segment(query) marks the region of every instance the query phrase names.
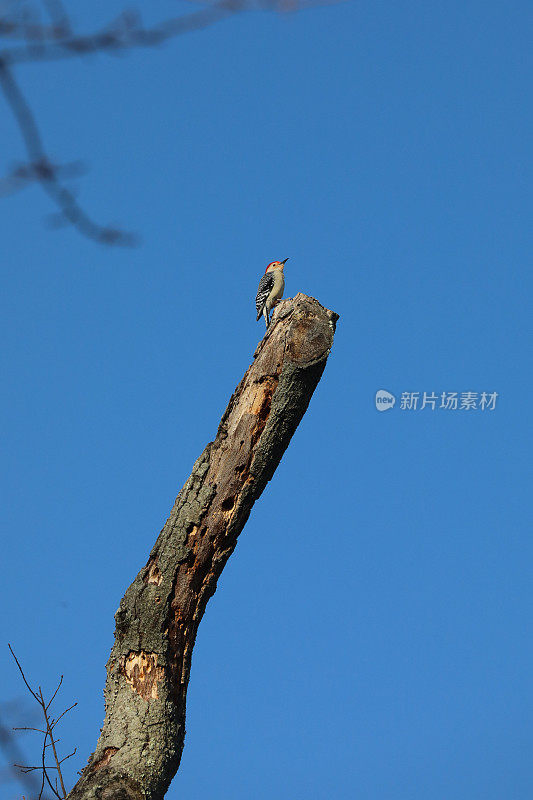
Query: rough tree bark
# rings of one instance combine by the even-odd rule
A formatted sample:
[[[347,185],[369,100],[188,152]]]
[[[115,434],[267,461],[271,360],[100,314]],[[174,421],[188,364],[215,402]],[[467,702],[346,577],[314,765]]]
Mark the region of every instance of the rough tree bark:
[[[254,360],[236,389],[221,420],[215,441],[208,444],[194,465],[192,473],[182,489],[144,567],[127,590],[116,614],[115,642],[108,662],[105,692],[106,716],[97,747],[80,779],[69,795],[69,800],[161,800],[179,766],[185,736],[185,707],[192,652],[198,626],[224,565],[234,549],[254,503],[270,480],[303,415],[324,369],[331,348],[338,315],[324,308],[314,299],[299,293],[295,298],[282,301],[275,312],[273,322],[254,354]]]

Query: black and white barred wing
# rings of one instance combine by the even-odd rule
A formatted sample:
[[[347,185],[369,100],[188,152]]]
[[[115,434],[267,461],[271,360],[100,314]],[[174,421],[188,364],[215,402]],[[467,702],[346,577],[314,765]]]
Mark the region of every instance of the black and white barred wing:
[[[272,272],[264,274],[260,281],[256,298],[257,322],[260,318],[269,295],[273,288],[274,284],[274,276]]]

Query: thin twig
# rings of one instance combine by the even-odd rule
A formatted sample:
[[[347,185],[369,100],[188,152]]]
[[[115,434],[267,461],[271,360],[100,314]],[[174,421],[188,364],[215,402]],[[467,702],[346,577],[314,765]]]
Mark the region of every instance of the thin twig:
[[[24,775],[40,770],[42,774],[41,787],[39,793],[38,800],[42,800],[45,783],[47,783],[54,796],[61,800],[65,800],[67,796],[61,766],[65,761],[75,755],[77,749],[62,758],[59,757],[56,746],[61,740],[54,738],[53,730],[61,719],[74,707],[76,703],[63,711],[56,720],[49,715],[49,710],[58,693],[63,681],[63,676],[61,676],[58,684],[50,699],[46,701],[41,685],[36,692],[32,689],[22,667],[11,646],[7,645],[16,663],[25,684],[28,690],[39,704],[44,718],[45,726],[44,730],[28,726],[21,726],[14,729],[36,731],[44,735],[41,750],[41,766],[23,765],[18,758],[14,765]],[[55,765],[47,765],[46,760],[46,754],[47,748],[51,748],[54,757]],[[54,786],[48,774],[49,770],[54,770],[57,774]],[[2,731],[0,726],[0,741]],[[58,779],[61,792],[58,788]]]
[[[10,764],[10,772],[22,785],[29,797],[35,797],[38,790],[38,782],[36,782],[33,775],[21,773],[16,766],[16,762],[22,761],[24,757],[19,748],[10,731],[0,722],[0,746],[4,752],[7,759]],[[38,799],[42,800],[42,791]]]
[[[53,793],[61,800],[63,800],[52,784],[49,777],[47,769],[54,769],[54,767],[47,767],[45,762],[46,744],[48,733],[46,733],[43,741],[42,756],[42,768],[43,778],[45,779]]]
[[[39,702],[39,699],[36,693],[31,689],[20,664],[10,644],[8,642],[8,647],[15,661],[20,672],[24,682],[26,686],[34,698]]]
[[[42,778],[40,791],[38,800],[42,800],[42,797],[45,785],[45,772],[43,769],[42,774]]]
[[[72,753],[69,754],[61,759],[59,763],[61,764],[68,759],[72,757],[76,754],[77,750],[77,748],[75,748]],[[58,740],[56,740],[56,744]]]
[[[63,797],[66,798],[66,792],[65,788],[60,764],[61,763],[58,757],[54,739],[47,712],[48,707],[45,702],[41,687],[39,687],[39,695],[46,723],[47,733],[50,739],[55,760],[61,787],[63,793]]]
[[[13,727],[12,730],[21,731],[27,730],[30,731],[38,732],[44,734],[45,732],[44,730],[32,727],[28,727],[28,726],[21,727],[17,726],[18,727]]]
[[[68,708],[60,714],[60,715],[54,722],[52,727],[55,727],[60,720],[69,712],[75,707],[79,704],[76,702]]]
[[[46,710],[47,712],[49,708],[56,696],[62,684],[64,675],[61,675],[60,678],[59,683],[51,699],[46,706]]]

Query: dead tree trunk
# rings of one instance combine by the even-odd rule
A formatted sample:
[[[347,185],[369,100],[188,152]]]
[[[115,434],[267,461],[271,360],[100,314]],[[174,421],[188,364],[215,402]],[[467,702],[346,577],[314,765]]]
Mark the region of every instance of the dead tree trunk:
[[[221,420],[215,441],[209,443],[194,465],[192,473],[182,489],[144,567],[127,590],[116,614],[115,642],[108,662],[105,691],[106,713],[104,724],[96,749],[75,788],[69,793],[69,800],[161,800],[179,766],[184,741],[186,696],[192,653],[198,626],[226,561],[234,549],[254,503],[272,477],[291,438],[303,416],[324,369],[331,348],[337,315],[321,306],[316,300],[301,294],[282,302],[276,310],[273,322],[254,354],[254,360],[236,389]]]

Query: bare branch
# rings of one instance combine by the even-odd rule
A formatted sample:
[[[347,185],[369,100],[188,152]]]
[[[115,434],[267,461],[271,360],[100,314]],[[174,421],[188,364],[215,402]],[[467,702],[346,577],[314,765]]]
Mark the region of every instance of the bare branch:
[[[20,63],[40,63],[80,57],[98,53],[116,54],[132,49],[156,47],[180,35],[202,29],[235,14],[254,9],[286,12],[317,4],[325,4],[339,0],[217,0],[203,4],[198,10],[170,18],[145,28],[138,11],[126,11],[103,27],[89,34],[78,34],[74,32],[62,0],[42,0],[52,23],[44,24],[26,17],[0,19],[0,36],[23,40],[26,44],[0,49],[0,85],[17,123],[29,158],[29,163],[22,169],[0,181],[0,194],[14,192],[24,187],[32,180],[37,180],[59,210],[59,215],[52,217],[54,227],[66,223],[73,225],[84,236],[103,245],[132,246],[137,243],[137,237],[116,227],[98,224],[83,209],[70,189],[62,182],[58,166],[53,164],[45,150],[35,117],[14,76],[13,68]]]
[[[60,720],[69,712],[79,704],[76,702],[61,713],[59,717],[53,722],[52,727],[55,727]]]
[[[171,39],[186,33],[202,29],[220,20],[250,8],[249,0],[220,0],[196,11],[168,19],[148,28],[144,27],[138,13],[123,13],[107,25],[91,34],[67,36],[57,40],[53,37],[44,35],[39,39],[40,45],[38,49],[29,53],[26,47],[5,48],[0,54],[4,61],[11,65],[21,63],[51,61],[82,56],[99,52],[107,53],[120,50],[139,48],[153,48]],[[37,31],[34,27],[32,32],[37,40]],[[271,7],[275,7],[276,0],[272,0]]]
[[[30,163],[37,179],[45,191],[58,207],[61,214],[85,236],[102,244],[130,246],[137,240],[133,235],[115,228],[102,226],[94,222],[80,207],[71,191],[61,184],[45,152],[35,118],[14,77],[6,62],[0,56],[0,86],[18,124],[28,155]]]
[[[49,704],[46,704],[44,698],[41,687],[39,687],[39,696],[46,724],[47,733],[45,735],[43,750],[43,769],[46,775],[46,768],[44,761],[44,755],[46,747],[46,736],[49,736],[60,782],[63,798],[66,798],[66,793],[61,768],[61,763],[58,756],[52,730],[48,716],[48,712]],[[55,792],[54,788],[46,776],[51,789]],[[63,676],[61,676],[58,689],[62,682]],[[55,691],[54,698],[57,693],[58,690]]]
[[[41,766],[23,765],[18,757],[14,765],[24,775],[38,770],[42,771],[42,779],[38,799],[42,800],[45,781],[54,795],[61,800],[67,797],[61,768],[61,764],[75,754],[76,750],[60,759],[57,750],[56,746],[60,740],[54,738],[53,730],[60,720],[74,707],[76,703],[63,711],[57,719],[51,718],[48,712],[59,691],[63,681],[63,675],[61,676],[58,684],[50,700],[46,702],[41,685],[36,692],[32,689],[26,677],[22,667],[10,644],[8,646],[28,690],[40,706],[45,722],[45,730],[28,726],[13,728],[17,730],[27,730],[34,731],[44,734],[41,749]],[[56,770],[58,777],[62,794],[57,790],[57,777],[55,781],[56,786],[53,785],[48,774],[48,770]],[[54,757],[55,765],[46,765],[46,749],[51,747]]]
[[[43,780],[47,780],[46,781],[55,796],[62,800],[61,796],[51,783],[48,773],[47,769],[55,769],[58,767],[48,767],[45,762],[45,756],[46,750],[48,731],[44,737],[43,741],[42,754],[41,758],[42,760],[42,768]]]
[[[62,0],[43,0],[43,3],[46,8],[53,25],[54,34],[58,37],[70,35],[72,31],[70,19]]]
[[[61,675],[60,678],[59,683],[55,691],[50,700],[47,704],[45,709],[47,712],[49,708],[56,696],[62,684],[64,675]]]
[[[40,170],[31,164],[24,163],[14,165],[11,170],[4,178],[0,178],[0,197],[12,194],[25,188],[31,184],[39,181],[39,174]],[[80,161],[75,161],[64,164],[57,164],[49,163],[49,167],[58,179],[78,177],[87,171],[85,165]]]
[[[60,0],[44,0],[53,23],[52,27],[22,20],[0,20],[0,34],[25,38],[26,45],[0,50],[0,86],[17,123],[28,155],[29,163],[22,172],[0,183],[0,188],[4,193],[22,188],[31,179],[37,180],[59,210],[59,217],[53,223],[66,221],[88,238],[105,245],[134,246],[138,237],[114,227],[97,224],[82,208],[71,191],[61,182],[58,171],[46,153],[35,117],[16,80],[12,68],[16,63],[39,62],[82,56],[97,52],[114,52],[141,47],[155,47],[169,39],[193,30],[197,30],[244,9],[247,0],[223,0],[191,13],[169,19],[150,28],[144,28],[138,13],[124,12],[110,24],[90,35],[74,35],[67,14]]]
[[[18,764],[23,763],[24,757],[19,748],[10,731],[0,722],[0,746],[4,752],[7,759],[10,764],[10,774],[22,784],[29,797],[35,797],[39,790],[39,785],[35,780],[33,775],[22,772]],[[42,798],[42,792],[39,796]]]
[[[61,764],[68,759],[72,757],[76,754],[77,750],[77,748],[75,748],[71,753],[61,759],[59,763]],[[57,742],[59,740],[56,740],[56,744]]]
[[[66,31],[58,30],[54,25],[45,25],[39,23],[2,18],[0,21],[0,36],[10,40],[23,40],[27,42],[35,42],[52,41],[67,35]]]

